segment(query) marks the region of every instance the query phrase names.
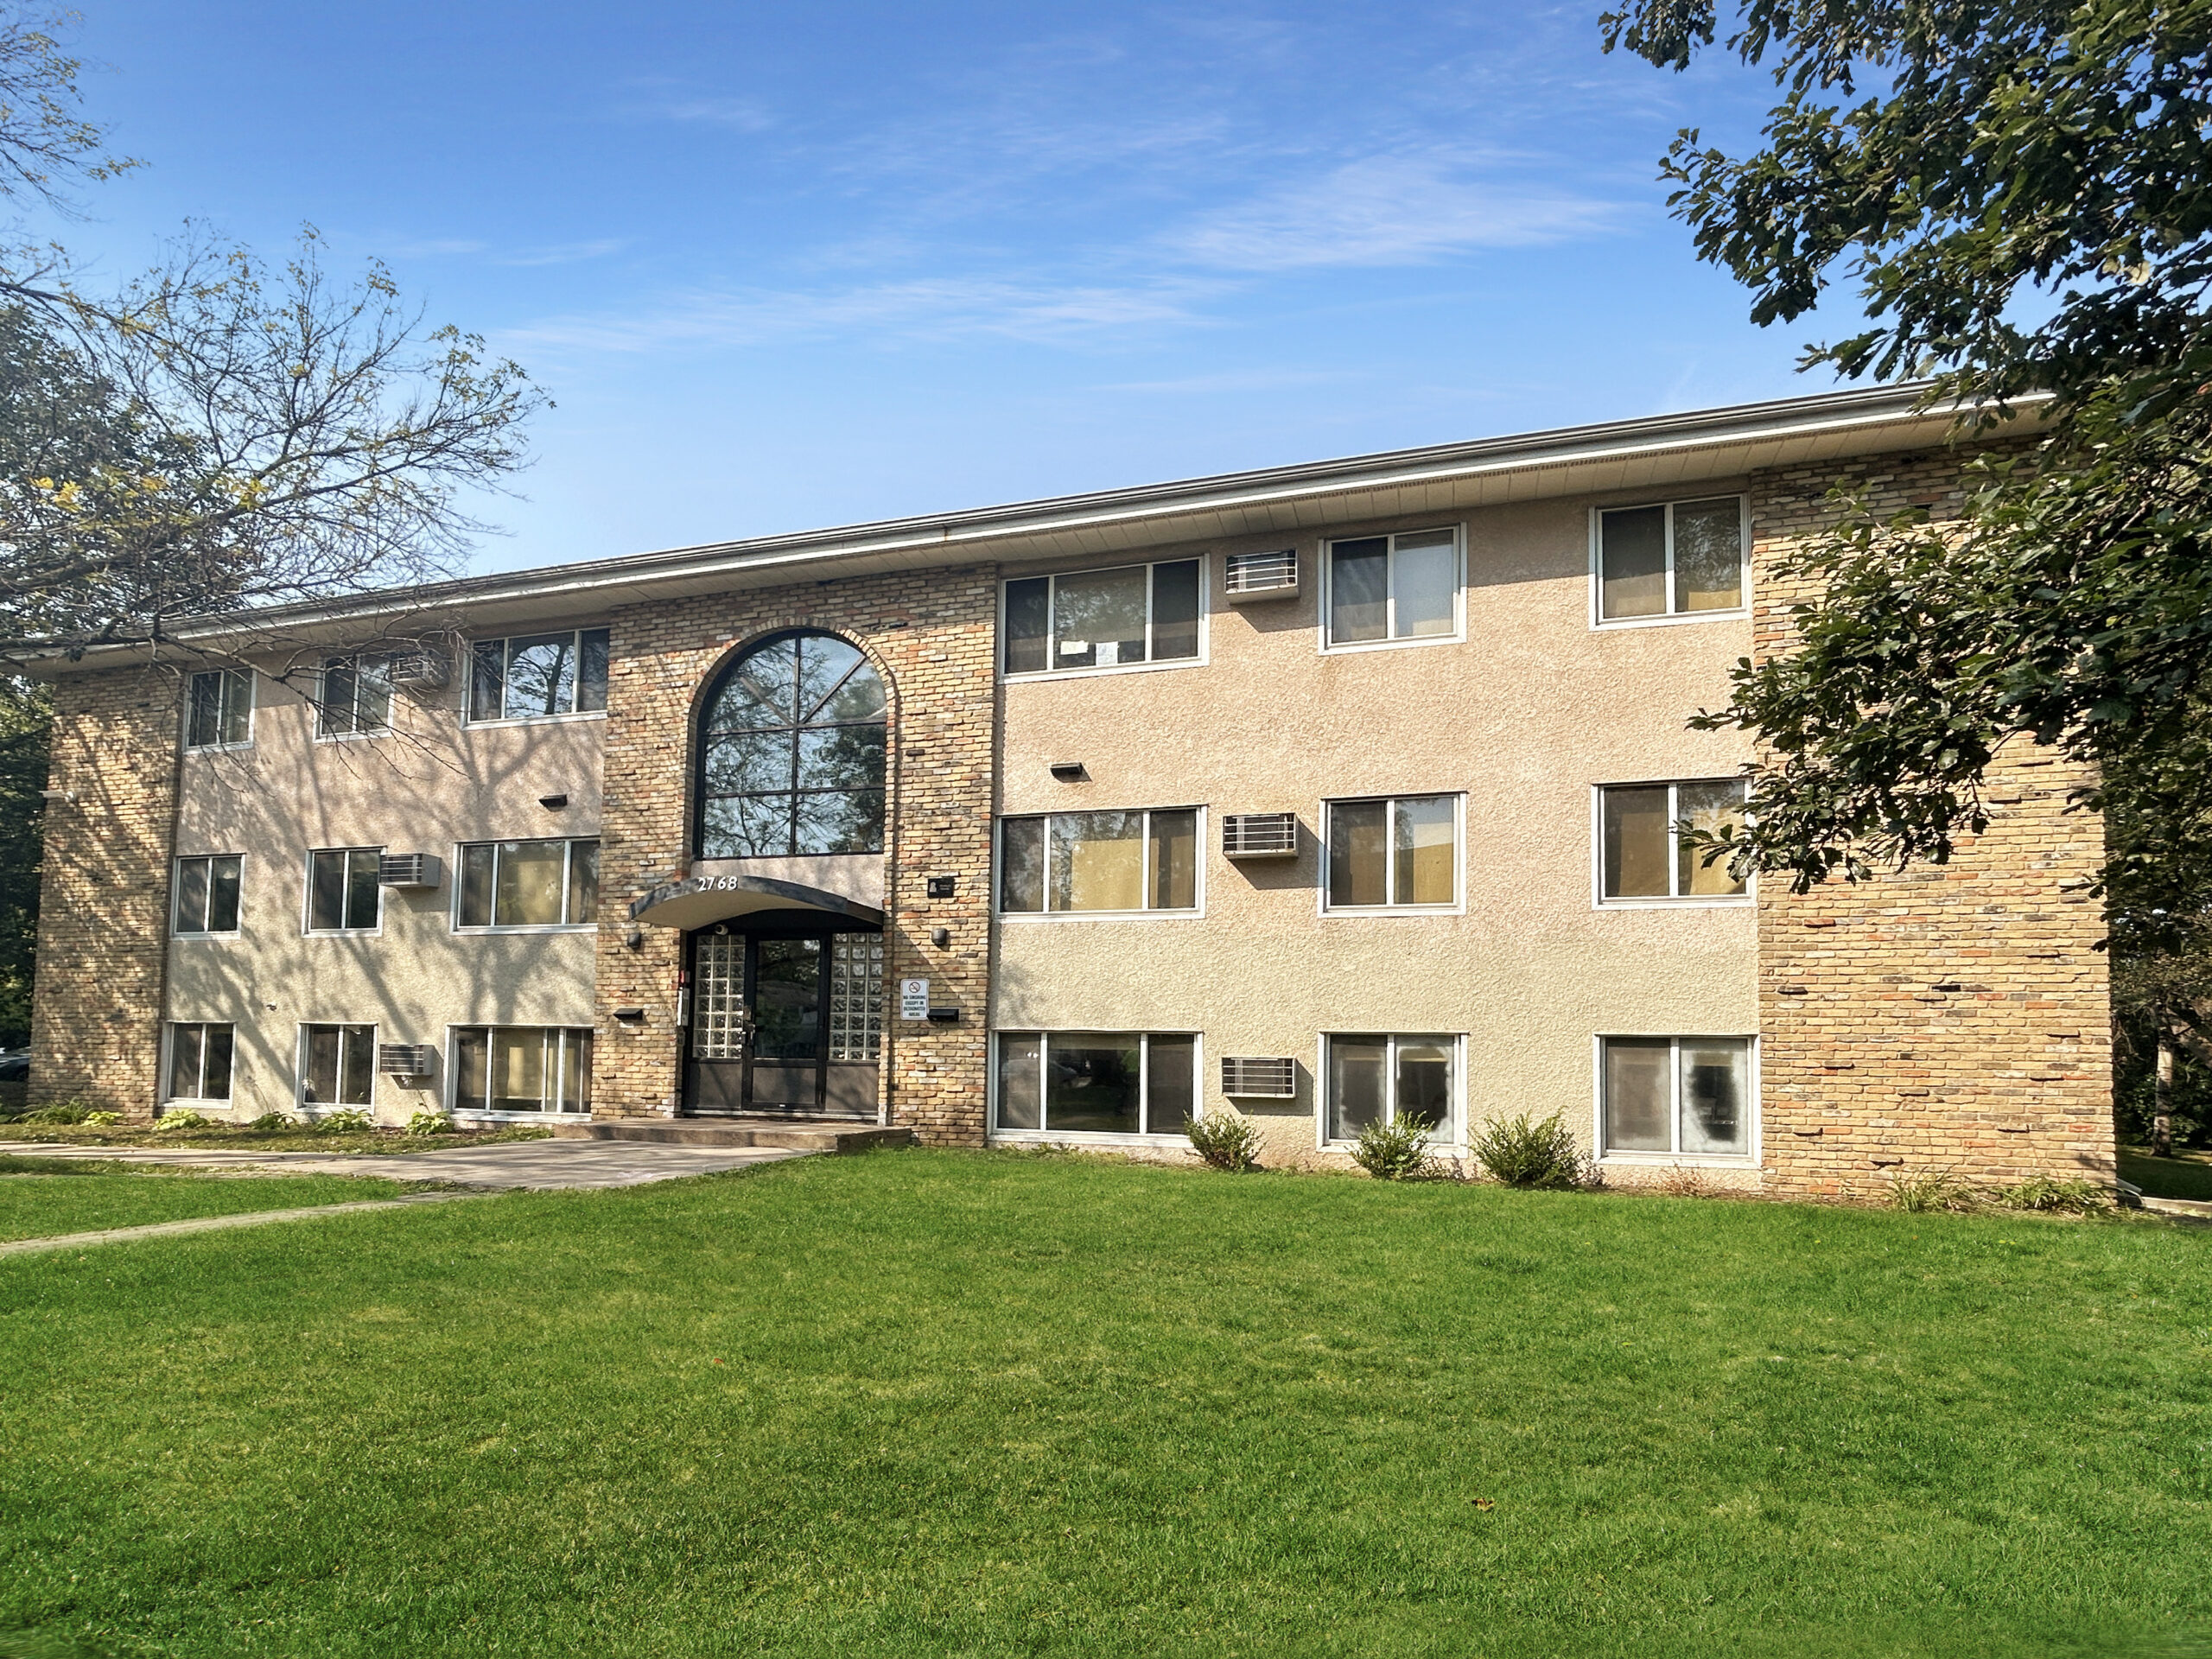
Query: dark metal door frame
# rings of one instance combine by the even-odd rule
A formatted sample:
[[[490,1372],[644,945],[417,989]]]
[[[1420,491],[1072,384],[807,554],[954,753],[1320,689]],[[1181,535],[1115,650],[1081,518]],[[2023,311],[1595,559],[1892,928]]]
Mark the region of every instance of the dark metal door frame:
[[[709,1112],[791,1111],[825,1116],[831,1102],[832,937],[842,933],[880,933],[880,929],[846,925],[816,916],[774,916],[749,918],[750,925],[722,924],[696,931],[687,936],[682,961],[686,982],[694,995],[683,1033],[683,1113],[700,1114],[703,1066],[737,1067],[739,1079],[734,1104],[724,1100],[703,1109]],[[780,938],[812,939],[817,943],[813,1101],[810,1105],[775,1103],[761,1107],[756,1101],[754,1071],[758,1065],[760,946],[762,941]],[[717,935],[718,929],[741,941],[738,950],[741,1001],[744,1011],[743,1053],[740,1058],[700,1058],[694,1050],[697,1027],[698,957],[702,938]],[[795,1071],[805,1062],[785,1063]]]

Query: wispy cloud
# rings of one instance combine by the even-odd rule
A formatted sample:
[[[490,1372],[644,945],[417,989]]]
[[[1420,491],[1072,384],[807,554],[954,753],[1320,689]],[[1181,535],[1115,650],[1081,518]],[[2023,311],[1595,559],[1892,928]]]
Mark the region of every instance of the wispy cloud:
[[[1114,286],[938,278],[817,292],[754,289],[690,292],[634,315],[556,316],[507,332],[504,345],[601,352],[642,353],[682,346],[744,346],[826,336],[941,340],[985,337],[1062,344],[1131,330],[1197,324],[1204,320],[1198,307],[1219,285],[1185,281]]]
[[[1339,383],[1363,377],[1344,371],[1250,370],[1230,371],[1166,379],[1109,384],[1092,388],[1096,391],[1153,396],[1206,396],[1300,388],[1327,383]]]
[[[1375,156],[1342,165],[1323,175],[1201,219],[1167,240],[1177,253],[1202,265],[1244,271],[1276,271],[1304,267],[1424,264],[1472,249],[1523,246],[1562,240],[1602,230],[1618,215],[1611,203],[1561,190],[1522,187],[1484,176],[1481,168],[1450,156],[1417,155]]]
[[[601,257],[618,251],[626,245],[626,238],[600,238],[524,250],[498,257],[493,263],[509,266],[527,267],[567,264]]]
[[[673,121],[717,125],[747,132],[765,131],[777,124],[775,114],[767,105],[751,99],[714,96],[679,97],[669,98],[640,108],[639,112]]]

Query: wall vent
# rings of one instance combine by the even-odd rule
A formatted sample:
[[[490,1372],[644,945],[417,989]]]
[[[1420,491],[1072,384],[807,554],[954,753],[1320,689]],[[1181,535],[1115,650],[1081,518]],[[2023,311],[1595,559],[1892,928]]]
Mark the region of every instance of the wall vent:
[[[1294,548],[1262,552],[1232,553],[1226,556],[1226,594],[1233,601],[1295,596],[1300,586],[1297,550]]]
[[[389,679],[393,685],[428,689],[442,689],[449,683],[450,661],[446,653],[435,648],[424,647],[395,652],[390,659]]]
[[[1296,1087],[1296,1062],[1290,1058],[1224,1057],[1222,1060],[1222,1093],[1231,1097],[1289,1099],[1294,1097]]]
[[[1295,856],[1298,850],[1299,828],[1296,815],[1290,812],[1224,815],[1223,821],[1223,849],[1224,855],[1233,858]]]
[[[395,1077],[427,1077],[432,1073],[434,1056],[431,1046],[423,1044],[381,1044],[378,1050],[378,1065],[380,1072]]]
[[[401,854],[385,854],[378,859],[378,879],[380,886],[397,888],[435,888],[440,885],[442,871],[441,861],[437,855],[417,852]]]

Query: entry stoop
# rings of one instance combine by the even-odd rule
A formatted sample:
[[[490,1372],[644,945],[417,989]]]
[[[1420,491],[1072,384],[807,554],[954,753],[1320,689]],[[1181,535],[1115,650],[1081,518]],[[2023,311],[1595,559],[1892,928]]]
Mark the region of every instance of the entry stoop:
[[[915,1145],[918,1140],[912,1129],[862,1123],[801,1122],[787,1119],[734,1117],[713,1120],[640,1121],[552,1124],[553,1137],[715,1147],[774,1147],[827,1154],[853,1153],[880,1146]]]

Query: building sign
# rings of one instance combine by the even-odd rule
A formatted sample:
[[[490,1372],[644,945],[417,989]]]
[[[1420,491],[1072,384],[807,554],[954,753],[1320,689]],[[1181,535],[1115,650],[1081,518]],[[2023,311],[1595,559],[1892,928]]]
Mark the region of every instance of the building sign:
[[[930,982],[924,978],[911,978],[899,981],[899,1018],[903,1020],[925,1021],[930,1018],[929,1000]]]

